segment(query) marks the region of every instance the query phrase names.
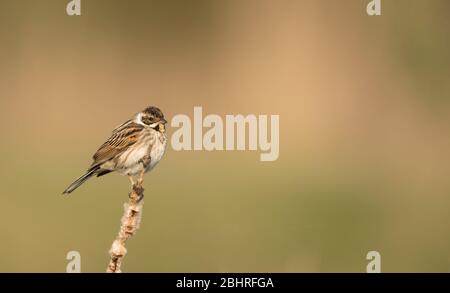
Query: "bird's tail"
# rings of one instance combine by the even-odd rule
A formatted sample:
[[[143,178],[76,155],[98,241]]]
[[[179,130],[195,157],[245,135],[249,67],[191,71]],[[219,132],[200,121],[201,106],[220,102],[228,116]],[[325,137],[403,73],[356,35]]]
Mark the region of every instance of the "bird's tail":
[[[92,176],[95,175],[99,168],[97,166],[96,168],[92,168],[87,171],[87,172],[72,183],[63,193],[64,194],[69,194],[76,189],[87,180]]]

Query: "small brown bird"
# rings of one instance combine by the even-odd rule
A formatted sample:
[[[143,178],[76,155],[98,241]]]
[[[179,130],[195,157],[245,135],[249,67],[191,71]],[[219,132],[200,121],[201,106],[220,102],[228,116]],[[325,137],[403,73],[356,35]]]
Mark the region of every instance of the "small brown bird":
[[[99,177],[114,171],[127,175],[133,185],[137,182],[142,185],[143,174],[153,169],[162,158],[165,152],[167,144],[167,138],[165,134],[165,127],[166,121],[163,114],[159,108],[155,107],[149,107],[134,115],[134,117],[114,129],[110,138],[103,144],[100,147],[94,155],[92,164],[85,174],[72,183],[62,194],[69,194],[90,178],[95,175]]]

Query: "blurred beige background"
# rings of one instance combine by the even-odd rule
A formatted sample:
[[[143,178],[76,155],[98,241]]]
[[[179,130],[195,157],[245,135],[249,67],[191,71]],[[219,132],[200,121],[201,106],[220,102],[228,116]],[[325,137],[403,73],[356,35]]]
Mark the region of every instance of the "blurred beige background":
[[[450,268],[450,150],[450,2],[445,0],[408,0],[382,1],[383,17],[368,17],[364,8],[369,1],[353,0],[228,0],[154,1],[82,0],[82,17],[67,17],[64,0],[0,0],[0,125],[2,134],[0,176],[0,230],[2,234],[0,272],[65,272],[67,251],[76,250],[82,254],[82,272],[103,272],[107,266],[109,248],[117,232],[129,187],[127,178],[114,174],[90,181],[67,198],[60,193],[91,164],[91,156],[113,128],[147,105],[158,105],[169,119],[178,113],[192,114],[193,106],[202,106],[205,114],[280,114],[280,158],[274,162],[259,162],[259,152],[169,152],[157,168],[145,177],[146,197],[142,226],[136,237],[129,241],[123,271],[133,272],[365,272],[367,251],[380,251],[383,272],[448,272]]]

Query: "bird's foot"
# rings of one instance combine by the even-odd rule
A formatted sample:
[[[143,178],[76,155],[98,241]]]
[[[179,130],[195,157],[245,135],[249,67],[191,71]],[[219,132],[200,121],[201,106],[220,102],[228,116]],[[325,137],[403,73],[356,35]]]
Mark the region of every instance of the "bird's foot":
[[[132,199],[136,200],[137,204],[138,203],[144,198],[144,188],[139,184],[133,184],[132,188],[132,192],[129,193],[129,198]]]
[[[145,170],[150,164],[151,160],[151,159],[150,155],[147,155],[145,156],[139,160],[139,164],[140,162],[143,166]]]
[[[142,186],[143,182],[144,172],[145,171],[141,172],[138,179],[137,180],[137,184],[140,186]]]
[[[136,183],[134,180],[133,176],[131,175],[128,176],[128,177],[132,186],[134,186]]]

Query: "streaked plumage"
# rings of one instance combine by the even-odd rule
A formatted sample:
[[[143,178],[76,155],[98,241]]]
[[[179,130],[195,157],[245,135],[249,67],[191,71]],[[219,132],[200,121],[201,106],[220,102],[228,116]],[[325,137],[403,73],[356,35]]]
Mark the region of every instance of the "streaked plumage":
[[[149,107],[137,114],[131,119],[122,124],[113,130],[111,137],[103,144],[102,144],[93,157],[93,162],[87,172],[68,187],[63,193],[70,193],[95,174],[98,177],[116,171],[122,174],[128,175],[134,184],[135,176],[139,176],[137,180],[141,182],[143,174],[154,168],[164,155],[167,143],[167,138],[165,134],[165,126],[166,121],[162,112],[157,107]]]

